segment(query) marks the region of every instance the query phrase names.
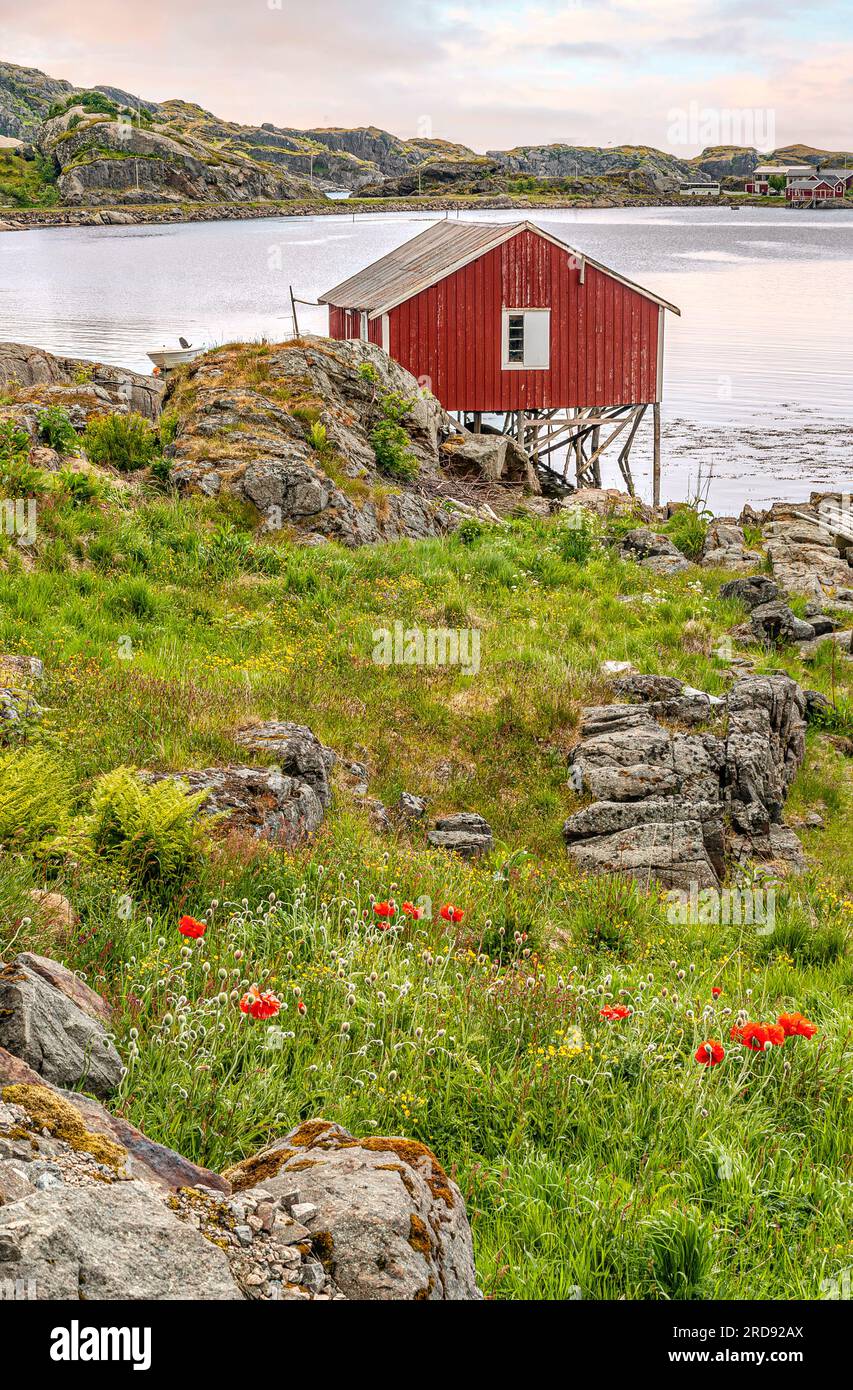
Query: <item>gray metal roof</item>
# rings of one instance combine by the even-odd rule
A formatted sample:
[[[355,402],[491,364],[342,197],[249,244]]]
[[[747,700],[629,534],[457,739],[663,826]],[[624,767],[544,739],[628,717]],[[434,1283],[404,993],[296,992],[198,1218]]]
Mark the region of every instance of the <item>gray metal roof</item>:
[[[571,254],[617,279],[646,297],[678,314],[677,308],[527,221],[508,224],[454,220],[441,220],[348,279],[319,296],[319,302],[331,304],[337,307],[362,310],[375,318],[424,290],[521,231],[530,230],[562,247]]]
[[[842,181],[838,175],[820,173],[806,178],[797,178],[789,180],[789,187],[796,188],[812,188],[821,183],[825,183],[832,185]]]

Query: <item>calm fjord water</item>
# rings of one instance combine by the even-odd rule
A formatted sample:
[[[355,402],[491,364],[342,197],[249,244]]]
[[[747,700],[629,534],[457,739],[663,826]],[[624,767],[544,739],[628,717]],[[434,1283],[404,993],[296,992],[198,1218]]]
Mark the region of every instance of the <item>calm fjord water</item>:
[[[782,497],[806,497],[811,487],[853,489],[853,212],[798,213],[780,210],[688,208],[528,211],[530,219],[681,307],[682,319],[667,315],[664,451],[664,497],[690,496],[700,472],[713,474],[710,498],[718,512]],[[210,345],[242,338],[280,340],[291,332],[288,286],[307,301],[433,222],[426,214],[341,216],[125,228],[50,229],[0,235],[0,339],[33,344],[54,352],[149,370],[146,350],[178,337]],[[648,436],[633,455],[639,490],[648,493]],[[325,309],[299,308],[301,329],[325,332]],[[465,215],[498,222],[512,219],[505,211]],[[606,465],[605,482],[617,484],[615,461]]]

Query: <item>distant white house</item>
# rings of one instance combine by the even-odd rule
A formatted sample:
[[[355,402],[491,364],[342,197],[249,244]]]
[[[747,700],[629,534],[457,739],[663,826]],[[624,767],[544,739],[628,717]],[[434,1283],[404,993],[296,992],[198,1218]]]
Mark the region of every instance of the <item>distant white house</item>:
[[[792,178],[809,176],[815,172],[812,165],[795,165],[767,164],[757,166],[746,183],[746,192],[752,194],[767,195],[774,191],[770,181],[774,178],[782,178],[787,181]]]

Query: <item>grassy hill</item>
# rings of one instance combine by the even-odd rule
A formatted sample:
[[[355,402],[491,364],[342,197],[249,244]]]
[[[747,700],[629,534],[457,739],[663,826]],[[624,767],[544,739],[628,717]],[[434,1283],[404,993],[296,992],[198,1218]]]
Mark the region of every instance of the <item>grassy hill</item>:
[[[722,574],[700,568],[666,579],[618,558],[613,542],[632,519],[575,526],[523,515],[497,525],[469,524],[447,538],[347,549],[261,534],[257,513],[233,501],[177,497],[169,486],[168,419],[145,467],[131,473],[88,461],[54,417],[50,436],[68,451],[58,473],[33,469],[23,442],[6,426],[0,440],[4,486],[39,496],[36,546],[0,537],[0,650],[40,657],[46,678],[32,691],[42,711],[27,734],[7,733],[0,792],[0,955],[33,948],[65,959],[118,1007],[117,1044],[129,1067],[116,1107],[155,1138],[217,1169],[309,1116],[323,1115],[360,1134],[400,1134],[427,1142],[460,1181],[470,1209],[481,1285],[498,1298],[739,1298],[812,1299],[851,1262],[845,1173],[851,925],[849,685],[826,649],[809,668],[787,649],[759,654],[758,669],[783,669],[839,702],[831,723],[813,727],[789,809],[823,807],[824,829],[803,832],[812,871],[777,885],[776,929],[672,922],[664,895],[615,878],[580,876],[566,857],[559,827],[579,802],[566,777],[582,705],[608,699],[600,662],[617,658],[722,693],[727,675],[714,650],[743,613],[717,595]],[[236,727],[264,717],[300,721],[339,754],[332,807],[315,842],[288,851],[234,834],[201,837],[187,812],[142,798],[132,815],[107,776],[122,767],[201,768],[246,756],[234,740]],[[474,864],[426,847],[423,828],[398,820],[381,829],[348,764],[367,765],[370,795],[391,807],[403,789],[429,798],[430,814],[469,808],[487,816],[496,834],[495,853]],[[375,631],[395,622],[480,631],[480,672],[374,664]],[[761,1020],[800,1009],[820,1030],[758,1055],[727,1040],[739,1009]],[[274,990],[287,1005],[271,1035],[242,1016],[234,1001],[251,981]],[[433,914],[383,927],[373,901],[431,902]],[[29,896],[45,888],[67,894],[79,918],[69,930]],[[694,1051],[708,1037],[725,1039],[729,1056],[715,1068],[696,1064]],[[208,920],[205,938],[190,943],[176,930],[182,912]],[[619,1003],[631,1013],[609,1022],[600,1010]],[[445,902],[463,911],[457,923],[440,917]]]

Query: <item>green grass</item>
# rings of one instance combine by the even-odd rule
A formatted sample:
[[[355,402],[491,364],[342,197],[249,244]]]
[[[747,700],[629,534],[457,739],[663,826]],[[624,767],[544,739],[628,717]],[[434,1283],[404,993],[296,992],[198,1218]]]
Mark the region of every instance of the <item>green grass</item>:
[[[56,173],[50,161],[41,155],[26,161],[12,150],[0,149],[0,205],[23,208],[53,206],[59,199]]]
[[[291,852],[222,839],[165,898],[135,881],[127,857],[49,856],[12,843],[0,858],[0,958],[29,947],[62,956],[117,1005],[117,1040],[130,1069],[115,1107],[157,1139],[219,1169],[305,1118],[322,1115],[363,1134],[399,1133],[428,1142],[461,1184],[470,1208],[481,1284],[499,1298],[736,1298],[819,1298],[821,1282],[851,1265],[847,1175],[851,894],[851,772],[832,730],[810,732],[808,760],[792,791],[793,810],[823,803],[827,829],[804,833],[814,871],[778,890],[775,931],[670,923],[664,899],[624,883],[578,877],[562,849],[561,822],[580,804],[566,782],[582,704],[608,698],[598,667],[607,658],[677,675],[716,694],[726,685],[714,648],[743,612],[716,596],[720,576],[699,570],[665,580],[620,560],[594,536],[580,547],[564,525],[535,521],[466,530],[464,536],[358,549],[296,547],[285,534],[263,538],[237,503],[175,500],[139,475],[91,500],[58,485],[40,500],[37,555],[25,565],[9,543],[0,558],[0,649],[44,659],[43,718],[25,746],[56,769],[64,818],[86,814],[97,778],[125,765],[177,770],[240,758],[233,730],[251,717],[303,721],[344,757],[369,763],[372,793],[391,805],[403,788],[429,796],[431,812],[477,809],[493,823],[498,847],[489,862],[471,866],[427,848],[418,828],[378,835],[340,777],[333,807],[315,845]],[[400,620],[407,627],[475,627],[481,634],[481,672],[374,665],[375,632]],[[724,1038],[739,1008],[762,1020],[800,1009],[821,1031],[764,1056],[731,1043],[720,1067],[700,1068],[692,1054],[705,1037]],[[35,912],[27,890],[47,886],[67,892],[81,918],[74,936],[57,941]],[[850,693],[846,671],[768,651],[759,667],[785,666],[811,687]],[[434,915],[382,933],[373,923],[372,899],[430,901]],[[251,982],[273,990],[288,1007],[267,1024],[244,1017],[236,1002]],[[192,945],[176,932],[179,914],[209,915],[207,937]],[[33,763],[40,837],[49,832],[44,777]],[[631,1006],[630,1017],[609,1024],[598,1011],[612,1001]],[[461,924],[449,928],[436,911],[446,901],[465,910]]]

